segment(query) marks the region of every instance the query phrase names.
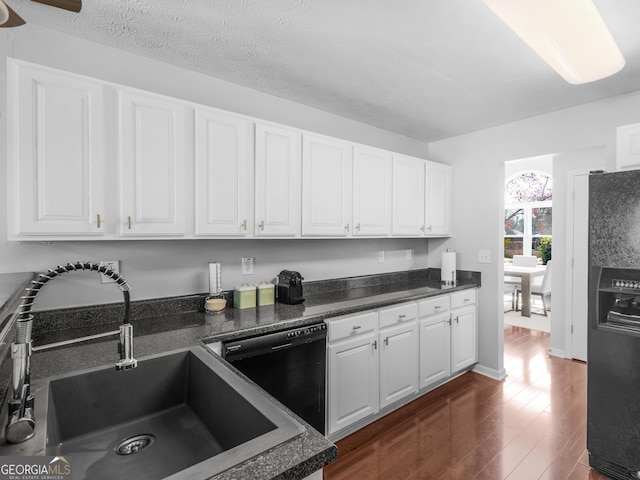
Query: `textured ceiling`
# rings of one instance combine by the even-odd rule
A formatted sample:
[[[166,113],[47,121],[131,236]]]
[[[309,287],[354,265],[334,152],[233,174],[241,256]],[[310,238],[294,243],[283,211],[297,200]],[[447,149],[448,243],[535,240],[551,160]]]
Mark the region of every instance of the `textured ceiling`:
[[[424,141],[433,141],[640,89],[640,3],[636,0],[595,0],[628,63],[616,76],[586,85],[569,85],[547,66],[479,0],[84,0],[83,10],[78,15],[27,0],[5,0],[26,21],[196,71]]]

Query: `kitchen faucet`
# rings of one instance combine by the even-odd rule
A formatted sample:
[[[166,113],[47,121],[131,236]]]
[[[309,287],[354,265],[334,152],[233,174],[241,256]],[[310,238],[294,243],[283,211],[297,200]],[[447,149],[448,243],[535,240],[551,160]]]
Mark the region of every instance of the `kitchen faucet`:
[[[17,324],[16,339],[11,345],[11,351],[13,362],[13,392],[12,397],[8,402],[8,419],[4,434],[8,443],[18,443],[23,442],[33,437],[35,433],[35,421],[33,413],[34,397],[30,391],[30,360],[32,353],[32,326],[34,317],[31,311],[34,301],[41,288],[50,280],[64,273],[79,270],[95,271],[103,274],[114,280],[124,296],[125,312],[123,322],[119,329],[120,341],[119,347],[120,359],[116,364],[116,370],[127,370],[137,367],[137,362],[133,356],[133,327],[129,321],[130,300],[128,283],[117,273],[109,267],[93,262],[75,262],[64,266],[60,265],[54,269],[49,269],[47,274],[39,274],[38,280],[32,280],[30,287],[26,288],[27,295],[22,297],[22,302],[18,308],[16,324]]]

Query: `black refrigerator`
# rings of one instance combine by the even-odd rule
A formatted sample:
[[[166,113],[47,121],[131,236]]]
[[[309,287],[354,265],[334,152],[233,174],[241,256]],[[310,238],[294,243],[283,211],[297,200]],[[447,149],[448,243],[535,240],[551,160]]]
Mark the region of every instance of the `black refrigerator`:
[[[590,467],[614,479],[640,479],[640,170],[623,172],[592,174],[589,179],[589,247],[588,350],[587,445]]]

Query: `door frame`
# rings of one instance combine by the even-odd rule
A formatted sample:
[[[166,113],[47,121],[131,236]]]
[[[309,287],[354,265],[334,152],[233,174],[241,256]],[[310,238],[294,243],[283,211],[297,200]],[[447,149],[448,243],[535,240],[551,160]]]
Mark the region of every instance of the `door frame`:
[[[564,268],[568,273],[565,277],[565,313],[564,311],[565,325],[565,358],[573,358],[573,335],[571,330],[573,321],[573,305],[574,299],[573,292],[575,272],[574,271],[574,263],[573,248],[575,236],[573,221],[572,220],[570,226],[567,221],[565,252],[571,252],[571,255],[566,255],[564,261]],[[575,181],[576,177],[584,175],[589,175],[591,171],[604,167],[590,168],[571,170],[567,172],[567,190],[568,196],[566,218],[573,219],[575,211]],[[585,241],[588,241],[588,237]]]

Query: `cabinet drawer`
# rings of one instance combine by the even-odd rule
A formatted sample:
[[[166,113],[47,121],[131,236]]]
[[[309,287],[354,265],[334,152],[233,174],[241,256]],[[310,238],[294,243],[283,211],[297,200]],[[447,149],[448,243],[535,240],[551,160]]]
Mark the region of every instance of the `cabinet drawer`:
[[[409,303],[405,304],[402,304],[398,306],[386,308],[379,311],[380,328],[381,328],[399,323],[416,319],[418,315],[418,307],[417,303]]]
[[[448,311],[450,307],[450,300],[449,296],[440,296],[438,297],[422,301],[419,304],[419,311],[420,317],[423,317],[431,315]]]
[[[328,341],[331,342],[346,338],[356,337],[355,336],[377,330],[378,318],[377,312],[369,312],[363,314],[327,320],[328,328]]]
[[[470,289],[462,292],[451,295],[451,309],[461,307],[467,305],[471,305],[476,303],[476,289]]]

